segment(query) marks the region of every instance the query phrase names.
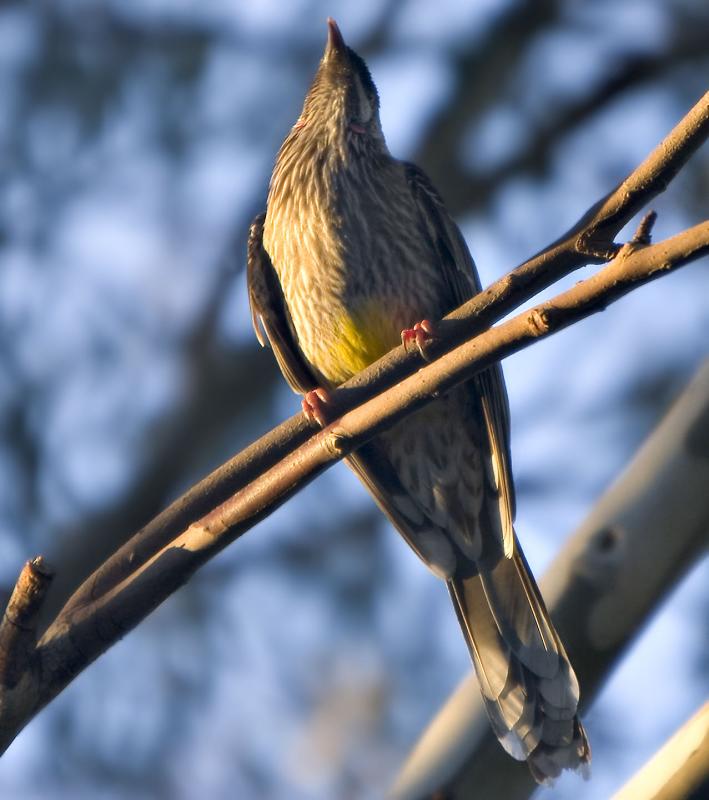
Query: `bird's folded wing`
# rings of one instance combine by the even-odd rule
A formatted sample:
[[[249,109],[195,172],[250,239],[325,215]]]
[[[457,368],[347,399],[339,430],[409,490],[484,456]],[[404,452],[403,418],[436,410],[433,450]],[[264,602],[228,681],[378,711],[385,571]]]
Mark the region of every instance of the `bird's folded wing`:
[[[424,172],[414,165],[408,163],[404,165],[406,177],[419,209],[419,226],[431,242],[438,257],[438,266],[447,279],[451,301],[451,310],[465,302],[482,289],[472,257],[458,226],[448,213],[440,196]],[[509,402],[500,365],[496,364],[476,377],[472,382],[481,399],[499,496],[505,551],[510,556],[513,549],[513,524],[515,509],[515,497],[511,474]]]
[[[250,228],[247,249],[247,275],[248,293],[253,325],[257,338],[263,347],[267,344],[264,333],[273,350],[282,373],[294,391],[301,394],[312,390],[317,384],[316,379],[305,360],[299,348],[291,319],[278,278],[268,255],[263,246],[263,229],[265,218],[265,212],[261,212],[253,221]]]

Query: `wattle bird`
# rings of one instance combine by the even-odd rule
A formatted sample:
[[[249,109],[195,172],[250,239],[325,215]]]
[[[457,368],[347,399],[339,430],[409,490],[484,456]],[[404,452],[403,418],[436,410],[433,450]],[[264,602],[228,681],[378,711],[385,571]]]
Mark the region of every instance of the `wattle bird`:
[[[263,345],[268,339],[283,374],[294,391],[305,395],[305,411],[322,423],[327,419],[327,393],[399,344],[415,339],[419,345],[435,331],[427,320],[438,320],[482,289],[464,238],[428,178],[417,166],[391,157],[380,124],[378,94],[364,60],[346,45],[335,22],[330,19],[326,48],[298,119],[281,146],[272,175],[266,209],[251,225],[248,248],[249,296],[256,334]],[[513,526],[515,500],[510,464],[509,407],[501,369],[498,364],[425,407],[357,450],[347,461],[397,529],[427,566],[446,583],[475,667],[492,728],[508,754],[527,763],[538,782],[555,778],[562,769],[584,767],[590,760],[589,744],[577,714],[579,691],[576,677],[519,545]]]

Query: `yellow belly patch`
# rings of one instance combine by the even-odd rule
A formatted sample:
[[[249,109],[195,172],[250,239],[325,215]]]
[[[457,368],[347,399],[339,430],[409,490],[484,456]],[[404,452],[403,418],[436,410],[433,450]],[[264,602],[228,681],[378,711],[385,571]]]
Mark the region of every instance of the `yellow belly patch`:
[[[374,302],[353,312],[344,311],[336,317],[336,333],[333,345],[329,350],[328,368],[319,370],[334,383],[341,383],[360,371],[387,353],[401,342],[401,330],[391,310],[384,307],[379,303]]]

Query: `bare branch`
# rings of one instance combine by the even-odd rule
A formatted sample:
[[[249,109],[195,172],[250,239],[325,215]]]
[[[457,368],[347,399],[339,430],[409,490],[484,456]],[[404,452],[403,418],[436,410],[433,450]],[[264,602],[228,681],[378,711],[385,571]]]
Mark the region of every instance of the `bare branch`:
[[[32,695],[33,703],[28,718],[55,696],[70,680],[142,619],[189,578],[199,566],[245,532],[326,469],[378,433],[496,361],[603,308],[639,284],[679,267],[709,250],[709,221],[659,244],[648,246],[626,245],[615,259],[596,275],[556,297],[458,346],[411,376],[345,414],[323,430],[319,431],[204,517],[195,522],[146,559],[133,560],[131,547],[141,548],[140,536],[129,542],[120,557],[126,577],[100,595],[80,603],[71,600],[39,642],[36,654],[43,666],[43,681]],[[7,746],[11,738],[0,744]]]
[[[51,569],[47,566],[42,557],[38,557],[25,563],[6,607],[0,626],[0,686],[12,688],[16,685],[36,644],[36,630],[37,618],[53,576]]]
[[[649,211],[642,219],[631,241],[631,244],[638,245],[647,245],[651,243],[652,231],[657,219],[657,213],[654,211]]]
[[[617,793],[613,796],[612,800],[634,800],[638,798],[647,798],[653,800],[686,800],[703,787],[709,786],[709,701],[692,718],[687,721],[634,777]]]
[[[429,349],[430,358],[435,358],[478,331],[482,331],[545,288],[574,270],[601,257],[588,255],[589,241],[593,251],[614,255],[618,249],[612,240],[629,220],[664,189],[675,175],[709,135],[709,91],[639,166],[608,195],[589,209],[573,227],[548,247],[509,273],[449,315],[437,328],[438,339]],[[123,578],[127,572],[164,546],[185,526],[219,504],[304,442],[311,432],[303,415],[298,414],[271,431],[200,482],[142,529],[140,533],[103,564],[69,601],[69,605],[82,605],[105,592]],[[422,364],[419,355],[400,346],[342,385],[333,396],[333,403],[342,414],[415,372]]]
[[[459,158],[452,158],[450,154],[461,153],[460,144],[473,121],[482,117],[486,109],[479,109],[479,87],[486,82],[479,74],[469,84],[475,88],[476,96],[461,115],[461,104],[454,99],[447,102],[445,115],[451,117],[450,144],[442,146],[444,140],[438,137],[439,120],[435,121],[427,140],[414,160],[431,169],[431,175],[437,185],[446,187],[444,194],[449,209],[458,214],[485,206],[494,190],[513,177],[528,173],[542,174],[549,169],[551,158],[561,138],[575,129],[616,98],[630,89],[636,89],[659,77],[665,77],[672,70],[693,62],[701,62],[707,58],[706,29],[679,25],[680,32],[663,52],[656,54],[630,53],[585,96],[575,99],[556,111],[556,116],[545,115],[528,143],[522,150],[488,171],[475,173],[466,171]],[[499,102],[499,76],[495,74],[495,80],[490,82],[496,90],[492,97]]]
[[[461,143],[472,119],[480,119],[489,108],[500,101],[500,88],[520,69],[520,63],[536,33],[552,28],[561,11],[560,4],[547,0],[521,0],[496,15],[483,41],[475,41],[475,46],[459,51],[453,60],[452,71],[455,84],[450,98],[428,125],[426,135],[413,160],[424,166],[436,185],[449,186],[452,191],[446,193],[446,200],[450,208],[458,211],[463,205],[463,199],[455,187],[459,177],[452,168],[450,154],[459,152]]]
[[[33,695],[42,680],[39,674],[40,662],[36,649],[36,629],[37,619],[52,578],[52,572],[40,556],[25,564],[19,576],[0,624],[0,739],[14,738],[16,729],[26,724],[28,708],[33,705]]]
[[[556,558],[540,585],[579,679],[583,709],[589,708],[608,673],[678,578],[705,551],[709,521],[709,440],[706,433],[709,416],[709,359],[618,480],[610,487]],[[528,798],[537,787],[524,764],[511,764],[490,732],[476,680],[469,677],[452,695],[420,739],[404,767],[391,794],[392,800],[419,800],[445,788],[445,798],[470,798],[473,787],[482,797]]]
[[[271,432],[194,487],[123,546],[79,588],[41,638],[22,676],[22,691],[11,715],[0,712],[0,747],[3,751],[29,719],[89,664],[187,580],[200,565],[259,521],[329,466],[378,433],[496,361],[599,310],[636,286],[697,258],[709,250],[709,221],[665,241],[648,247],[635,240],[619,250],[610,239],[639,208],[662,189],[709,132],[709,93],[684,119],[653,154],[611,194],[591,209],[575,227],[548,249],[469,302],[441,324],[442,338],[430,351],[438,359],[420,369],[420,359],[399,348],[336,392],[342,416],[324,430],[313,432],[300,416]],[[617,257],[596,275],[555,298],[475,337],[476,333],[575,267],[617,253]],[[0,709],[7,708],[7,696],[0,685]]]

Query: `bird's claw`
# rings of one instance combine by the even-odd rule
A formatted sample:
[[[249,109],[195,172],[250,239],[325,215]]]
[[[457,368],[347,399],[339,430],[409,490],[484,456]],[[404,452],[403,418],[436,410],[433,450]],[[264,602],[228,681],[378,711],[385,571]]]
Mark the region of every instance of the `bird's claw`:
[[[435,329],[432,323],[426,319],[416,323],[412,328],[404,329],[401,333],[401,341],[406,351],[409,352],[411,344],[414,344],[423,358],[427,359],[424,347],[425,344],[435,338]]]
[[[328,391],[324,387],[319,387],[306,393],[302,400],[302,410],[309,422],[317,424],[321,427],[325,427],[328,423],[326,406],[331,403],[331,397]]]

